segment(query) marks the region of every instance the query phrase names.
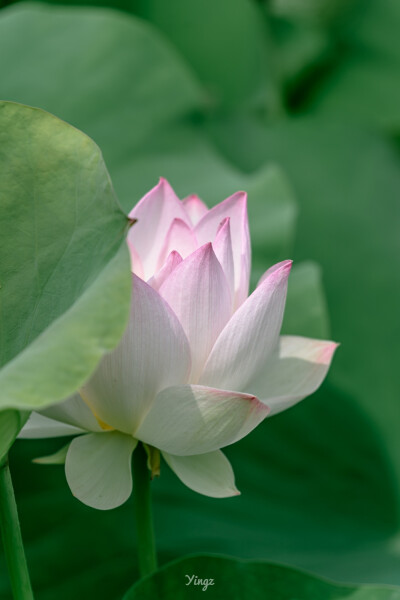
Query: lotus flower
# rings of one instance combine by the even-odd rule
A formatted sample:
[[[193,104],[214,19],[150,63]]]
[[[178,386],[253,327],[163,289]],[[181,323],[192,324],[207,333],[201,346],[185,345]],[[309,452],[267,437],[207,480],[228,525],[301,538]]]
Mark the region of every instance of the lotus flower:
[[[33,414],[23,432],[23,437],[49,437],[78,434],[69,445],[65,461],[66,477],[73,494],[84,503],[100,509],[115,508],[128,498],[132,489],[131,456],[139,440],[150,450],[157,449],[182,482],[195,491],[213,497],[226,497],[238,494],[231,465],[220,449],[241,439],[267,417],[290,407],[317,389],[327,373],[336,345],[332,342],[280,335],[291,261],[278,263],[266,271],[254,292],[248,297],[251,255],[245,194],[240,191],[209,210],[197,196],[190,196],[180,201],[166,180],[160,181],[128,215],[138,221],[130,231],[128,240],[132,259],[133,298],[129,323],[119,347],[104,357],[95,373],[75,395],[62,403]]]

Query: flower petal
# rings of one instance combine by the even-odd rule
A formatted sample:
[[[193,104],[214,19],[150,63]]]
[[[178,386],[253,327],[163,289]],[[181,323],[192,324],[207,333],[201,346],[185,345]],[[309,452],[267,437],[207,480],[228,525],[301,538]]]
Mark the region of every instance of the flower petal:
[[[132,453],[138,442],[130,436],[115,432],[89,434],[75,438],[71,443],[66,457],[65,470],[68,484],[74,496],[87,505],[102,510],[112,509],[124,503],[129,497],[132,491],[131,459]]]
[[[231,291],[232,303],[234,296],[234,270],[233,255],[231,234],[230,227],[230,218],[226,217],[221,223],[219,227],[214,241],[212,245],[215,253],[221,265],[226,277],[230,291]]]
[[[283,261],[273,265],[266,270],[260,278],[257,284],[257,288],[268,278],[275,272],[280,269],[281,269],[283,265],[288,263],[292,261]]]
[[[248,291],[250,273],[251,255],[250,241],[247,212],[247,195],[243,192],[238,192],[228,198],[208,211],[196,226],[195,231],[199,244],[203,244],[210,241],[214,241],[221,221],[226,217],[230,217],[230,224],[232,240],[233,255],[235,275],[235,308],[239,307],[247,297]]]
[[[41,411],[41,414],[49,418],[87,431],[96,432],[101,432],[102,429],[94,415],[90,409],[82,399],[78,392],[62,403],[55,405]]]
[[[266,363],[268,356],[273,352],[277,345],[283,317],[287,288],[287,281],[291,266],[291,261],[284,261],[278,265],[238,310],[234,314],[227,325],[218,338],[211,352],[199,381],[200,384],[226,389],[245,390],[247,384],[258,370],[261,365]]]
[[[183,456],[208,453],[235,442],[245,436],[267,416],[269,409],[256,398],[250,395],[193,385],[169,387],[160,392],[153,404],[151,409],[134,435],[144,442],[152,445],[167,453]]]
[[[84,433],[83,430],[61,422],[54,420],[35,412],[32,412],[27,422],[17,437],[23,439],[48,438],[74,435]]]
[[[165,237],[173,220],[178,218],[190,225],[190,221],[182,204],[167,181],[161,178],[158,184],[149,193],[145,195],[129,214],[129,217],[137,219],[137,223],[129,230],[128,238],[129,242],[136,250],[142,262],[144,273],[144,279],[149,279],[157,269],[157,263],[159,255],[164,243]]]
[[[233,470],[229,461],[219,449],[210,453],[191,456],[177,456],[166,453],[162,453],[164,458],[170,467],[185,485],[196,492],[210,497],[221,498],[235,496],[240,494],[236,487]]]
[[[61,465],[65,464],[67,454],[71,441],[66,444],[53,454],[40,457],[33,459],[32,463],[33,462],[37,464],[48,465]]]
[[[329,341],[324,341],[294,336],[282,336],[280,340],[279,349],[262,368],[259,373],[249,385],[250,389],[272,409],[270,415],[276,414],[292,406],[318,389],[326,375],[337,347],[336,343]]]
[[[231,300],[228,285],[221,266],[213,251],[211,244],[206,244],[194,252],[175,268],[171,274],[161,287],[159,291],[174,311],[183,327],[191,347],[192,367],[190,381],[195,382],[199,376],[210,351],[215,341],[230,317],[231,311]]]
[[[131,240],[128,236],[127,240],[131,261],[131,271],[135,274],[142,279],[144,279],[144,272],[142,262],[139,255]]]
[[[158,290],[179,263],[182,262],[182,258],[180,254],[176,251],[172,251],[165,262],[162,268],[151,278],[147,282],[153,289]]]
[[[192,225],[196,225],[201,218],[208,212],[208,208],[204,202],[196,195],[190,195],[185,198],[182,201],[188,215],[191,221]]]
[[[133,275],[133,298],[129,323],[121,342],[115,350],[104,357],[95,373],[80,391],[85,401],[97,417],[106,424],[120,431],[131,434],[143,418],[158,392],[165,387],[186,382],[190,371],[190,350],[188,342],[178,319],[164,299],[141,279]]]
[[[171,224],[165,238],[164,244],[160,252],[158,260],[157,268],[161,269],[171,252],[176,250],[184,259],[197,248],[197,242],[195,234],[189,226],[185,222],[180,219],[174,219]]]

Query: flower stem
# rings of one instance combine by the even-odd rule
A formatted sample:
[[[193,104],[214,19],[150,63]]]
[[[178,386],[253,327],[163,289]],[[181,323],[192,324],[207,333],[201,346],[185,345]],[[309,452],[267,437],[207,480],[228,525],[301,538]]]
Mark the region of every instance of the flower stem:
[[[0,528],[11,584],[14,600],[34,600],[23,544],[20,527],[17,509],[8,461],[6,459],[5,462],[0,464]]]
[[[151,573],[157,569],[157,562],[152,514],[150,481],[150,472],[147,466],[147,455],[143,447],[140,443],[133,454],[134,501],[137,535],[137,539],[139,566],[140,573],[142,577]]]

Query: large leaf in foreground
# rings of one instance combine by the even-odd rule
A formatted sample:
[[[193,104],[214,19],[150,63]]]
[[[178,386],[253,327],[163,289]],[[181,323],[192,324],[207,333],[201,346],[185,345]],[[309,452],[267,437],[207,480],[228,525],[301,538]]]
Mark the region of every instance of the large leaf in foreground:
[[[0,314],[0,408],[21,408],[32,409],[64,398],[71,393],[90,375],[103,353],[116,345],[127,321],[130,297],[129,263],[124,239],[128,221],[117,202],[99,149],[87,136],[48,113],[17,104],[4,102],[0,104],[0,226],[2,234],[2,252],[0,264],[1,297]]]
[[[207,598],[228,598],[232,600],[264,600],[268,598],[281,600],[400,600],[400,588],[381,586],[355,586],[337,584],[288,567],[264,562],[237,560],[228,557],[208,556],[193,556],[176,561],[162,568],[152,575],[145,578],[137,583],[128,591],[122,600],[184,600],[199,596],[201,592],[207,592]]]

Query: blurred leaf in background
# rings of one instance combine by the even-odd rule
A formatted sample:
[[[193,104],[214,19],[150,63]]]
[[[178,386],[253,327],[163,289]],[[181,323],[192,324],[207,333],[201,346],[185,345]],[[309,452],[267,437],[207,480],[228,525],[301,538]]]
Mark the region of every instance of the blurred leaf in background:
[[[400,134],[400,45],[398,37],[400,18],[400,4],[395,0],[365,0],[357,3],[343,21],[339,38],[341,53],[338,61],[315,88],[311,90],[305,102],[305,109],[310,112],[323,114],[328,118],[339,117],[348,122],[361,122],[368,126],[378,126],[389,134]]]
[[[150,0],[122,4],[118,6],[141,17],[86,8],[59,8],[19,4],[0,12],[0,96],[43,107],[84,130],[101,146],[121,203],[128,211],[161,175],[168,178],[181,197],[196,192],[210,205],[240,188],[249,190],[250,227],[253,233],[253,286],[264,268],[285,257],[305,262],[292,272],[284,332],[332,338],[342,343],[327,382],[315,395],[292,410],[263,423],[252,435],[227,450],[242,497],[217,501],[198,496],[181,486],[164,466],[160,480],[154,483],[156,527],[162,562],[189,552],[217,552],[286,562],[341,581],[400,583],[399,498],[400,460],[398,429],[400,410],[398,405],[400,342],[398,331],[400,157],[385,132],[396,133],[397,97],[375,83],[397,64],[399,19],[395,0],[323,0],[230,1],[222,3]],[[28,459],[57,451],[60,442],[26,442],[15,445],[11,458],[20,476],[17,489],[28,553],[39,600],[71,598],[79,588],[81,597],[119,598],[135,578],[132,505],[99,515],[76,502],[68,493],[61,467],[30,466]],[[360,47],[366,84],[359,84]],[[384,80],[395,88],[397,79],[391,75]],[[378,54],[380,74],[374,74]]]
[[[207,91],[211,108],[223,107],[228,109],[239,106],[256,106],[268,100],[272,109],[279,100],[274,91],[274,70],[268,45],[267,24],[263,19],[262,11],[256,2],[249,0],[235,0],[234,4],[229,0],[204,0],[200,2],[182,2],[182,0],[171,0],[167,3],[162,0],[135,0],[133,7],[136,14],[154,24],[167,36],[190,64]]]
[[[145,24],[115,12],[80,8],[52,8],[45,5],[18,4],[2,11],[0,22],[0,68],[2,75],[1,96],[45,109],[79,128],[92,137],[101,148],[119,197],[125,208],[131,208],[137,199],[137,176],[130,176],[130,189],[120,191],[115,169],[121,169],[150,137],[156,137],[168,123],[180,121],[200,105],[201,91],[195,79],[178,58],[172,48],[165,45]],[[150,186],[159,174],[154,173]]]
[[[314,600],[318,598],[326,600],[356,599],[361,600],[400,600],[400,590],[384,586],[341,586],[328,581],[313,577],[305,573],[283,566],[268,564],[262,562],[233,560],[225,557],[205,556],[193,556],[174,562],[153,575],[135,584],[122,600],[183,600],[192,597],[198,591],[208,591],[208,597],[215,598],[228,597],[234,600],[247,600],[250,588],[253,600],[264,600],[266,596],[282,600]],[[202,576],[194,575],[201,572]]]

